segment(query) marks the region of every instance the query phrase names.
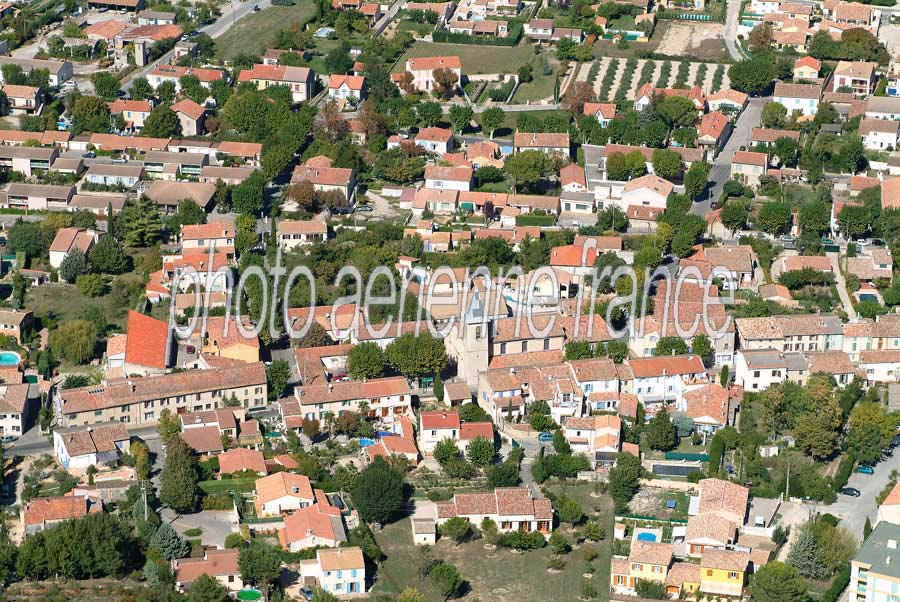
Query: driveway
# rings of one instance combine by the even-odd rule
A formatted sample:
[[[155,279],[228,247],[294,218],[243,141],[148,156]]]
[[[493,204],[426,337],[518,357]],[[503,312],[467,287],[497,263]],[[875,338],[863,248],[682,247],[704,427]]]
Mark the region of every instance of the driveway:
[[[868,517],[874,526],[877,510],[876,497],[886,485],[890,479],[890,473],[894,470],[900,470],[900,450],[893,456],[875,466],[875,472],[872,476],[854,472],[848,481],[847,486],[858,489],[861,493],[861,497],[855,498],[839,494],[836,502],[829,506],[819,506],[819,511],[830,513],[842,519],[841,524],[847,527],[851,532],[861,539],[866,518]]]
[[[736,42],[740,9],[742,4],[741,0],[728,0],[726,6],[726,16],[725,27],[722,33],[724,43],[732,59],[736,61],[742,61],[744,57]]]
[[[855,310],[853,306],[852,301],[848,293],[844,276],[839,267],[839,253],[825,253],[831,261],[832,268],[835,278],[836,287],[844,310],[849,317],[855,315]]]
[[[178,515],[170,509],[166,508],[160,512],[161,518],[172,525],[178,533],[183,535],[186,531],[196,528],[203,529],[200,537],[202,545],[224,548],[225,538],[231,533],[236,531],[231,522],[233,515],[232,511],[203,511],[195,514],[183,515]]]
[[[745,147],[749,145],[753,128],[759,126],[761,113],[764,106],[770,99],[769,97],[750,98],[747,106],[737,119],[727,143],[714,160],[709,175],[709,184],[706,197],[695,202],[692,208],[692,213],[703,216],[708,212],[712,201],[718,201],[725,184],[731,177],[731,160],[735,151],[739,150],[741,146]]]

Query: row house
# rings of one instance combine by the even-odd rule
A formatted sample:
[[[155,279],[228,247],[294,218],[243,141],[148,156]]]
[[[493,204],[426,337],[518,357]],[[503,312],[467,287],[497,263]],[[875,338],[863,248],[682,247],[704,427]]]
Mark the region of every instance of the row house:
[[[32,211],[48,210],[53,211],[66,211],[75,192],[75,186],[57,185],[27,184],[19,182],[12,182],[6,190],[5,198],[0,192],[0,207],[8,208],[21,209]]]
[[[387,423],[411,412],[411,391],[405,377],[392,377],[367,380],[363,382],[356,381],[333,382],[295,388],[295,401],[282,404],[283,416],[297,416],[301,418],[323,420],[326,415],[336,416],[343,412],[359,412],[361,404],[367,406],[369,416]]]
[[[40,87],[21,85],[4,84],[0,89],[6,95],[7,103],[7,108],[10,115],[38,115],[42,112],[45,98],[44,90]]]
[[[820,351],[841,350],[843,346],[843,328],[838,317],[828,314],[810,315],[773,316],[756,318],[739,318],[735,320],[740,348],[747,350],[772,349],[783,352],[800,351]]]
[[[766,153],[738,150],[733,153],[731,164],[731,178],[751,187],[756,187],[759,183],[759,178],[767,173],[768,163],[768,157]]]
[[[821,373],[832,376],[841,388],[854,380],[857,370],[855,364],[851,361],[849,355],[841,351],[809,352],[781,352],[774,349],[739,350],[735,362],[735,382],[748,391],[759,391],[787,380],[799,384],[805,384],[810,375]]]
[[[842,350],[849,355],[850,359],[855,362],[859,361],[859,354],[863,351],[900,350],[900,320],[895,319],[891,314],[884,316],[878,316],[878,320],[855,319],[843,325],[843,345]]]
[[[89,425],[116,420],[135,425],[155,425],[163,408],[175,413],[205,410],[222,407],[227,399],[236,398],[243,408],[264,407],[267,397],[267,384],[264,365],[259,362],[251,364],[230,364],[225,368],[200,369],[177,373],[151,376],[70,389],[57,389],[53,396],[54,410],[61,426]]]
[[[859,352],[859,363],[860,371],[864,373],[866,381],[871,384],[880,383],[892,383],[900,381],[900,350],[869,350]]]
[[[135,188],[144,175],[144,166],[141,164],[114,164],[94,163],[88,169],[85,178],[86,182],[95,185],[103,186],[120,187],[127,189],[131,189]]]

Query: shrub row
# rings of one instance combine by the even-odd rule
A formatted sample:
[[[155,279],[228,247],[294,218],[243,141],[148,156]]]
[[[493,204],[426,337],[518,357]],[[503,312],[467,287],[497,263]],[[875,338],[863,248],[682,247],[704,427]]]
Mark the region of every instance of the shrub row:
[[[523,28],[521,24],[514,24],[510,29],[508,36],[504,38],[493,36],[476,36],[460,33],[454,33],[447,31],[436,31],[432,33],[433,42],[478,45],[499,46],[512,47],[517,45],[522,35]]]
[[[671,74],[672,64],[669,60],[663,63],[660,72],[660,74],[655,85],[656,87],[661,88],[666,87]]]
[[[618,59],[613,59],[609,64],[607,70],[604,75],[599,95],[601,101],[605,101],[609,100],[609,93],[614,82],[618,67],[619,62]]]

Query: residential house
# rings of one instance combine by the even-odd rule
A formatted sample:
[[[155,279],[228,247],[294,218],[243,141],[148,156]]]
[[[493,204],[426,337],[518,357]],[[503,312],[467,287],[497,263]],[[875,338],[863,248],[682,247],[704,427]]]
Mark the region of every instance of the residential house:
[[[627,560],[613,558],[611,568],[611,580],[613,592],[617,593],[634,594],[638,581],[654,581],[665,584],[673,554],[673,544],[635,540],[631,544]]]
[[[149,115],[153,108],[152,104],[148,101],[144,100],[130,100],[120,98],[109,104],[110,112],[113,115],[121,115],[125,123],[125,130],[131,132],[140,131],[143,127],[144,121]]]
[[[446,439],[456,441],[460,436],[461,424],[458,412],[437,411],[420,411],[419,420],[420,425],[418,443],[420,449],[425,455],[433,452],[438,443]]]
[[[878,78],[876,72],[877,63],[865,61],[839,61],[832,75],[832,92],[847,91],[851,92],[858,97],[866,97],[873,94]]]
[[[54,455],[65,470],[85,470],[90,466],[99,467],[108,463],[117,461],[122,453],[127,454],[130,450],[130,437],[122,422],[112,422],[85,427],[77,427],[54,429],[53,434]]]
[[[175,23],[176,17],[176,13],[170,12],[145,10],[138,13],[138,25],[171,25]]]
[[[16,380],[4,378],[4,383],[0,385],[0,437],[6,438],[11,437],[17,438],[26,432],[33,414],[30,402],[29,393],[30,385],[26,382],[20,382]]]
[[[105,373],[108,378],[125,378],[133,376],[144,376],[152,374],[163,374],[176,363],[176,343],[168,322],[134,311],[128,311],[127,334],[116,335],[108,339],[105,361]]]
[[[706,114],[702,117],[698,130],[698,143],[703,147],[708,147],[714,157],[720,151],[729,137],[732,125],[730,119],[724,114],[718,111],[713,111]]]
[[[0,335],[14,338],[19,345],[23,345],[25,341],[25,335],[30,331],[33,315],[30,310],[20,310],[9,308],[0,308]]]
[[[236,231],[233,221],[218,221],[204,224],[187,224],[182,226],[179,237],[182,251],[186,253],[197,252],[207,254],[211,249],[215,252],[234,253]]]
[[[220,181],[229,186],[235,186],[241,184],[251,176],[255,170],[253,167],[229,167],[210,165],[203,165],[200,170],[199,182],[204,183],[211,183],[215,184]]]
[[[366,81],[364,76],[345,75],[331,74],[329,78],[327,89],[327,93],[330,99],[349,101],[355,103],[364,100],[366,95],[365,90]]]
[[[293,102],[298,103],[312,99],[315,93],[317,80],[314,72],[306,67],[278,66],[254,64],[251,69],[246,69],[241,71],[238,78],[239,83],[244,82],[250,82],[256,85],[258,89],[263,90],[271,86],[286,86],[290,88]]]
[[[199,322],[199,326],[205,326],[203,332],[197,330],[195,338],[202,354],[209,356],[221,357],[247,363],[252,363],[260,361],[260,346],[258,336],[243,333],[254,333],[253,326],[245,315],[240,317],[240,326],[236,316],[210,316]]]
[[[719,111],[728,114],[736,114],[741,112],[746,106],[749,98],[747,94],[730,88],[728,88],[712,94],[707,98],[707,104],[709,111]]]
[[[331,159],[323,156],[316,156],[303,163],[298,165],[294,168],[291,180],[292,183],[311,182],[316,191],[321,192],[336,191],[342,194],[347,204],[352,204],[355,194],[356,183],[354,170],[350,168],[337,168],[331,166]]]
[[[602,128],[603,127],[607,127],[612,120],[616,117],[616,105],[613,103],[603,103],[589,102],[584,104],[584,115],[595,116]]]
[[[548,154],[554,154],[566,157],[570,157],[570,141],[568,133],[526,133],[517,131],[514,136],[514,141],[513,146],[516,153],[528,150],[536,150]]]
[[[687,98],[693,103],[699,115],[703,113],[706,107],[707,100],[702,90],[698,85],[688,89],[662,88],[654,87],[650,82],[638,88],[635,94],[634,109],[639,112],[643,111],[655,101],[670,96],[679,96]]]
[[[592,467],[613,465],[621,448],[621,420],[617,415],[603,415],[579,417],[567,417],[564,423],[564,436],[574,452],[584,454],[590,459]]]
[[[893,259],[889,247],[868,247],[856,257],[847,259],[846,269],[848,273],[856,274],[859,278],[861,282],[872,284],[877,280],[885,279],[891,282],[893,274]]]
[[[292,552],[297,552],[308,548],[323,547],[334,548],[347,541],[347,536],[340,510],[327,502],[327,496],[322,495],[322,503],[318,503],[296,510],[284,518],[284,527],[278,530],[278,539],[283,549]]]
[[[465,191],[469,191],[472,184],[474,170],[470,167],[446,167],[435,165],[428,165],[425,169],[425,187],[429,189]]]
[[[682,404],[683,395],[690,390],[708,384],[709,380],[701,358],[696,355],[684,355],[646,358],[631,358],[628,363],[633,375],[633,392],[643,404],[648,415],[652,415],[661,407],[676,407]]]
[[[891,523],[895,525],[900,525],[900,484],[896,484],[890,491],[885,499],[878,507],[876,525],[882,522]]]
[[[212,207],[216,191],[216,184],[185,181],[154,180],[146,193],[160,208],[164,214],[171,214],[176,212],[179,204],[186,199],[193,200],[201,209],[208,210]]]
[[[0,56],[0,66],[5,65],[15,65],[19,66],[26,77],[35,69],[47,70],[49,73],[49,78],[48,82],[50,87],[56,88],[73,77],[73,64],[67,61],[61,60],[50,60],[21,58],[9,56]],[[0,83],[2,83],[3,74],[0,74]]]
[[[427,152],[433,153],[441,155],[452,151],[455,146],[455,142],[452,131],[443,128],[433,127],[427,127],[419,130],[415,137],[415,145],[421,147]]]
[[[38,115],[42,112],[44,101],[44,92],[42,88],[33,86],[21,85],[4,84],[0,89],[6,95],[7,103],[7,108],[10,115]]]
[[[870,150],[880,150],[890,152],[897,149],[897,140],[900,139],[900,121],[889,121],[885,119],[876,119],[866,118],[859,122],[859,134],[863,140],[863,145]]]
[[[571,192],[578,193],[587,191],[587,183],[584,168],[575,163],[571,163],[560,170],[560,184],[563,192]],[[593,202],[590,207],[593,208]]]
[[[76,249],[80,250],[86,257],[98,239],[96,232],[84,228],[74,227],[67,227],[59,230],[49,248],[49,262],[52,267],[59,269],[66,257]]]
[[[712,435],[729,424],[730,410],[738,406],[743,396],[743,391],[739,386],[727,389],[715,383],[711,383],[699,388],[686,392],[683,397],[685,406],[684,413],[693,420],[694,431],[704,435]]]
[[[747,185],[755,187],[759,184],[759,178],[767,173],[768,159],[767,154],[748,151],[735,151],[731,163],[731,177]]]
[[[515,532],[539,532],[548,537],[553,529],[554,513],[549,498],[534,498],[527,487],[496,488],[493,492],[473,493],[456,493],[451,500],[435,503],[437,514],[437,525],[442,525],[452,518],[459,517],[474,525],[480,525],[485,518],[490,518],[497,526],[500,533]]]
[[[842,349],[843,329],[838,318],[829,314],[774,316],[758,318],[739,318],[735,320],[740,345],[742,349],[758,350],[773,349],[784,352],[797,351],[825,351]]]
[[[277,226],[277,240],[280,247],[288,252],[304,246],[326,241],[328,234],[327,222],[317,220],[281,220]]]
[[[252,473],[263,476],[267,474],[268,470],[262,452],[256,450],[239,447],[227,450],[218,455],[219,469],[219,474],[224,475],[238,473]]]
[[[423,57],[407,59],[405,67],[407,72],[411,73],[413,77],[411,84],[415,89],[425,92],[430,92],[435,88],[434,71],[441,69],[445,69],[453,72],[456,76],[458,84],[462,85],[463,74],[460,60],[458,56],[438,56],[434,57]]]
[[[316,558],[300,561],[300,575],[304,582],[312,584],[327,592],[340,596],[344,594],[359,594],[367,592],[366,563],[360,548],[353,546],[316,550]]]
[[[178,118],[182,135],[187,136],[199,136],[205,133],[204,126],[205,108],[189,98],[183,98],[170,107]]]
[[[809,56],[805,56],[795,60],[793,67],[793,79],[796,81],[810,81],[817,80],[822,67],[821,61]]]
[[[310,506],[316,502],[316,497],[308,477],[286,472],[277,472],[273,474],[256,480],[254,501],[258,516],[262,517],[273,516],[280,516],[296,510]]]
[[[415,431],[412,421],[405,414],[397,420],[394,427],[393,435],[380,437],[375,444],[366,448],[368,459],[373,460],[379,456],[387,460],[395,456],[402,457],[413,467],[417,466],[419,461],[419,451],[416,444]]]
[[[175,586],[178,591],[186,591],[202,574],[211,577],[229,592],[234,593],[244,589],[245,584],[241,576],[241,571],[238,564],[239,550],[235,549],[205,549],[202,558],[188,558],[176,559],[172,561],[172,569],[174,574]]]
[[[398,418],[411,412],[411,391],[405,377],[389,377],[358,381],[335,382],[295,388],[294,396],[299,405],[296,409],[296,414],[306,418],[322,420],[327,412],[336,415],[343,411],[358,411],[361,403],[367,403],[370,417],[382,418],[382,422],[390,422],[391,418]]]
[[[817,112],[818,106],[822,96],[822,88],[820,84],[803,84],[785,83],[780,81],[776,83],[773,96],[773,101],[783,105],[787,110],[789,116],[796,111],[805,116],[812,116]]]
[[[216,151],[216,156],[234,157],[251,166],[259,167],[261,163],[262,143],[256,143],[224,141],[217,144]]]
[[[197,77],[201,86],[207,89],[211,88],[212,82],[226,79],[225,72],[219,69],[188,67],[183,67],[176,65],[169,64],[167,65],[158,65],[149,73],[148,78],[149,83],[156,89],[163,82],[169,81],[175,84],[176,88],[176,93],[180,92],[180,78],[192,75]]]
[[[21,512],[21,519],[26,535],[31,535],[52,527],[58,523],[68,520],[81,518],[87,515],[104,511],[102,502],[92,500],[85,496],[68,495],[64,496],[35,498],[24,505]]]

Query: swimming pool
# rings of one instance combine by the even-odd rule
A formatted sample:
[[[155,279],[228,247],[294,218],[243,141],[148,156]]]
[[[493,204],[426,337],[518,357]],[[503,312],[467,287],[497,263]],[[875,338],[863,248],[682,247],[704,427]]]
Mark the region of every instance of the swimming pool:
[[[367,438],[360,438],[359,441],[359,446],[362,448],[368,447],[374,445],[375,441],[371,439]]]
[[[246,602],[253,602],[262,599],[262,591],[252,588],[247,589],[241,590],[236,594],[237,599]]]
[[[19,364],[21,359],[18,353],[8,351],[0,352],[0,366],[15,366]]]
[[[651,532],[642,532],[637,534],[636,539],[639,541],[654,542],[658,541],[657,540],[656,534]]]

